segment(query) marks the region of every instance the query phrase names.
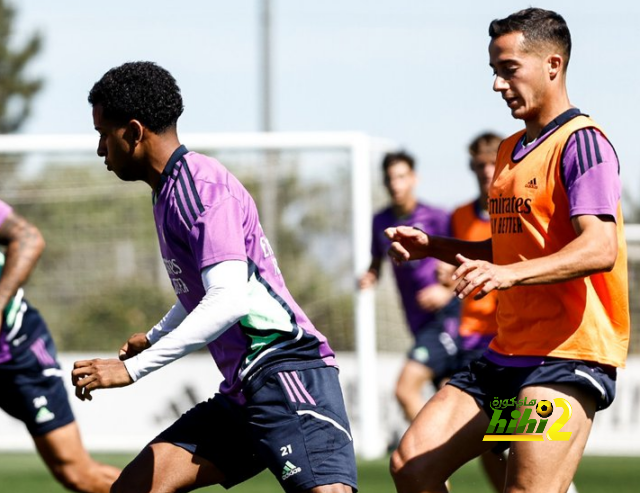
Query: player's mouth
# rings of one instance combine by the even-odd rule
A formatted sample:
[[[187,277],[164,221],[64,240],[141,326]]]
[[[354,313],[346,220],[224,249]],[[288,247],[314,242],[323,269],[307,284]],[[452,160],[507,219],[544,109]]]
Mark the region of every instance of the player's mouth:
[[[510,97],[512,98],[505,97],[504,99],[506,103],[509,108],[513,108],[514,106],[518,105],[518,101],[519,101],[517,97]]]

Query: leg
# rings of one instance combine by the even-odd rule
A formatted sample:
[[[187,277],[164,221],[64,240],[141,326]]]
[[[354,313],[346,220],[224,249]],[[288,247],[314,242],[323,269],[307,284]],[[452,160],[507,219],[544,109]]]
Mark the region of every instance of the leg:
[[[423,389],[426,384],[433,381],[434,375],[433,371],[428,367],[423,364],[413,360],[407,360],[401,372],[397,382],[395,394],[398,401],[403,410],[406,419],[410,422],[417,416],[424,404]]]
[[[77,424],[73,422],[69,424],[40,436],[34,437],[36,448],[47,466],[58,481],[67,488],[74,491],[92,493],[108,493],[111,486],[121,471],[114,467],[94,461],[89,455],[82,444]]]
[[[140,454],[126,467],[111,489],[111,493],[160,493],[187,492],[199,488],[220,483],[225,479],[223,474],[209,461],[191,453],[180,447],[167,442],[154,442],[144,448]]]
[[[580,461],[591,429],[596,407],[595,397],[582,389],[570,384],[544,384],[546,385],[524,387],[520,392],[519,397],[539,400],[544,399],[549,400],[553,403],[555,398],[564,398],[570,403],[572,410],[571,418],[562,428],[561,432],[572,432],[568,441],[548,440],[546,433],[544,443],[528,442],[513,442],[510,449],[508,463],[507,480],[505,492],[510,493],[526,492],[531,493],[565,493],[569,488]],[[558,405],[554,410],[544,431],[549,432],[554,422],[567,411],[558,412]]]
[[[486,475],[496,492],[500,493],[503,491],[506,479],[507,463],[506,457],[501,453],[495,453],[490,450],[483,453],[480,458]]]
[[[445,482],[460,466],[489,449],[492,445],[481,440],[489,423],[489,419],[472,397],[455,387],[448,385],[436,393],[427,403],[410,426],[391,458],[391,471],[398,493],[412,493],[447,492]]]

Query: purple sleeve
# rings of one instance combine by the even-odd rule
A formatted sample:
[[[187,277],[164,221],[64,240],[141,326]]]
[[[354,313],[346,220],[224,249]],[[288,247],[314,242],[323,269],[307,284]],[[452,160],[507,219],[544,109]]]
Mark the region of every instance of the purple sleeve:
[[[569,200],[570,213],[571,217],[579,215],[609,215],[615,218],[621,194],[621,185],[619,173],[619,163],[612,145],[600,132],[592,128],[580,130],[572,135],[566,146],[562,163],[563,176]]]
[[[0,225],[3,223],[12,211],[12,207],[8,205],[8,204],[0,200]]]
[[[380,228],[378,224],[377,216],[374,216],[372,223],[371,246],[371,254],[373,258],[384,258],[383,246],[381,245],[379,240],[380,234],[379,230]]]
[[[206,210],[199,217],[190,231],[189,240],[190,246],[200,269],[207,267],[226,260],[238,260],[247,261],[244,230],[243,231],[244,215],[242,206],[236,198],[229,196]]]

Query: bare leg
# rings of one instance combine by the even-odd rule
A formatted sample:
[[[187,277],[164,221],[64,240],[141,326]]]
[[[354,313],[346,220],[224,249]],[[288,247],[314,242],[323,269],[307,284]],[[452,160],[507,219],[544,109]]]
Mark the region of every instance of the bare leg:
[[[92,459],[83,446],[77,424],[74,422],[41,436],[34,437],[35,446],[43,460],[54,476],[62,485],[71,490],[86,493],[108,493],[111,486],[121,471],[113,466],[100,463]]]
[[[416,417],[422,408],[425,402],[423,395],[423,390],[425,385],[433,380],[433,371],[422,364],[412,360],[407,360],[401,372],[396,385],[396,397],[403,411],[406,418],[410,423]]]
[[[560,432],[572,432],[569,440],[550,440],[545,436],[545,442],[513,442],[509,453],[506,488],[506,493],[565,493],[569,488],[582,456],[591,428],[595,412],[595,400],[593,396],[574,386],[562,384],[548,384],[550,385],[526,387],[520,391],[519,397],[550,400],[553,404],[555,398],[564,398],[569,402],[572,412],[570,420],[566,423]],[[549,432],[557,419],[566,416],[567,411],[562,411],[556,404],[545,431]]]
[[[224,479],[224,475],[209,461],[193,454],[178,446],[164,442],[156,442],[145,447],[140,453],[124,470],[113,486],[111,493],[164,493],[187,492],[198,488],[221,483]]]
[[[490,450],[480,455],[481,462],[486,475],[496,492],[502,493],[505,485],[507,468],[507,461],[505,455],[495,453]]]
[[[447,492],[445,482],[457,469],[470,460],[488,450],[493,444],[481,441],[489,423],[488,417],[478,406],[472,397],[453,386],[447,385],[436,393],[426,404],[412,423],[403,437],[397,450],[391,456],[391,471],[398,493],[430,493]]]

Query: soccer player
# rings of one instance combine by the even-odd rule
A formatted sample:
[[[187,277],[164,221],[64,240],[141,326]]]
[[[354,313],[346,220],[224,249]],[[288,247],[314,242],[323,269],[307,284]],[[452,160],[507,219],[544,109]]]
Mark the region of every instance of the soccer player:
[[[121,349],[121,359],[76,361],[72,375],[78,398],[89,400],[94,389],[126,386],[194,350],[207,346],[224,378],[217,395],[195,406],[148,444],[126,468],[113,486],[112,493],[188,491],[217,483],[229,488],[269,468],[286,492],[345,493],[356,490],[355,454],[333,352],[324,336],[317,331],[288,292],[273,251],[261,227],[255,202],[239,181],[215,159],[187,150],[178,140],[177,121],[183,110],[181,93],[172,74],[152,62],[132,62],[109,70],[92,88],[89,95],[96,130],[100,135],[97,153],[122,181],[145,181],[153,190],[153,210],[163,261],[178,299],[163,319],[146,333],[133,334]]]
[[[439,283],[437,270],[439,262],[431,257],[415,262],[394,266],[394,273],[408,325],[414,338],[414,345],[396,383],[396,397],[408,421],[413,420],[424,404],[423,391],[425,385],[431,383],[436,387],[456,369],[457,355],[456,337],[459,313],[459,302],[455,297],[452,289]],[[362,290],[373,286],[379,278],[382,262],[391,243],[384,233],[387,228],[402,225],[414,226],[431,234],[450,235],[450,216],[444,210],[427,205],[418,201],[414,191],[417,181],[414,158],[405,151],[385,154],[382,165],[384,176],[384,183],[392,203],[373,217],[372,246],[372,258],[369,269],[360,279],[359,285]]]
[[[26,301],[22,287],[29,277],[44,249],[45,243],[39,230],[18,214],[6,202],[0,201],[0,242],[5,248],[4,254],[0,253],[0,406],[5,412],[24,423],[34,442],[39,454],[55,478],[69,490],[91,493],[107,493],[120,472],[117,468],[94,461],[83,446],[78,426],[74,418],[62,377],[62,372],[56,357],[56,347],[46,324],[37,310]]]
[[[386,232],[394,241],[389,253],[398,263],[431,255],[459,266],[454,274],[457,295],[463,298],[473,293],[480,298],[498,289],[498,332],[483,357],[458,374],[425,405],[392,456],[391,470],[398,492],[446,492],[444,482],[458,467],[492,447],[494,442],[482,440],[489,426],[490,400],[498,396],[567,402],[573,411],[561,431],[571,433],[569,440],[515,441],[511,443],[505,492],[566,492],[578,467],[596,411],[609,407],[615,395],[616,368],[625,365],[629,336],[629,321],[626,249],[620,203],[621,188],[617,156],[600,126],[570,103],[566,88],[566,72],[571,50],[571,37],[565,20],[555,12],[530,7],[490,24],[489,62],[495,73],[493,89],[501,94],[513,117],[523,120],[525,129],[504,140],[499,149],[494,179],[488,196],[492,237],[482,243],[432,236],[412,228],[395,227]],[[550,416],[549,425],[553,427],[559,417],[568,418],[568,410]]]

